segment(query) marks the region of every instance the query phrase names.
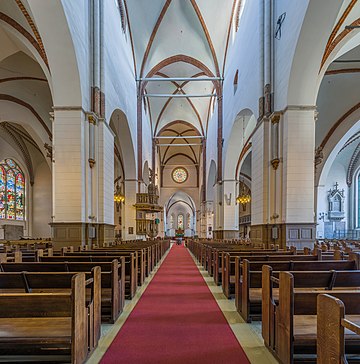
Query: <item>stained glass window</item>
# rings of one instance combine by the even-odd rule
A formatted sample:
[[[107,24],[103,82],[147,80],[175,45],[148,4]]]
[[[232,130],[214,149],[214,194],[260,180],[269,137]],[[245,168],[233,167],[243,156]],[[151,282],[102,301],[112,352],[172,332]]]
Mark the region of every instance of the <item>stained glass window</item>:
[[[178,167],[173,170],[172,175],[173,180],[177,183],[182,183],[186,181],[188,177],[188,174],[184,167]]]
[[[23,203],[24,201],[25,183],[23,175],[19,172],[16,177],[16,220],[24,220],[24,205]]]
[[[5,219],[6,217],[6,172],[4,168],[0,164],[0,219]]]
[[[7,194],[7,218],[12,220],[15,219],[15,175],[13,170],[9,170],[7,173],[7,188],[6,186]]]
[[[183,230],[184,228],[184,216],[181,214],[179,214],[177,219],[178,221],[178,229],[179,229]]]
[[[0,163],[0,219],[17,220],[24,221],[24,215],[25,180],[23,173],[18,165],[12,159],[6,159]]]

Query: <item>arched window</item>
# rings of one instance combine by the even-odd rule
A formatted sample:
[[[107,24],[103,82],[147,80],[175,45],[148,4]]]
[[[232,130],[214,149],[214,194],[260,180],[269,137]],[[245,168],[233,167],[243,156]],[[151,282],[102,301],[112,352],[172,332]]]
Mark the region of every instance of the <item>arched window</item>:
[[[16,220],[23,221],[25,216],[24,211],[25,189],[25,180],[24,175],[19,166],[11,159],[6,159],[0,163],[0,219]]]
[[[184,216],[183,214],[179,214],[177,220],[178,229],[184,230]]]

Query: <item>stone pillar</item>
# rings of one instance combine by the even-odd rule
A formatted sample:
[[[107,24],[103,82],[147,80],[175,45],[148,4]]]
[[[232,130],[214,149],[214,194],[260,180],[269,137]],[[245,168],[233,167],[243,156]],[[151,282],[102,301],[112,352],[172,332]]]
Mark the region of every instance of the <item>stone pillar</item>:
[[[264,118],[254,134],[252,144],[252,199],[251,203],[252,215],[252,223],[250,236],[253,242],[266,244],[275,243],[283,247],[293,245],[300,249],[306,246],[311,246],[315,239],[314,206],[314,160],[315,138],[315,126],[314,115],[315,107],[292,107],[286,108],[278,119],[279,113],[275,113],[268,119]]]
[[[98,229],[96,239],[97,245],[101,246],[105,243],[113,242],[115,237],[114,232],[115,225],[114,224],[114,151],[113,147],[114,143],[114,134],[105,120],[100,119],[98,123],[97,164],[98,186],[96,195],[97,197],[97,217]]]
[[[206,203],[203,201],[202,201],[200,206],[200,210],[196,212],[197,216],[196,215],[196,219],[199,223],[200,229],[199,227],[198,236],[203,239],[206,238],[206,228],[207,230],[206,221]]]
[[[160,236],[162,238],[166,237],[165,236],[166,228],[164,218],[164,213],[163,211],[159,213],[160,223],[158,229],[159,229],[158,236]]]
[[[134,206],[136,202],[137,184],[137,180],[125,180],[125,198],[124,215],[122,219],[123,221],[123,233],[122,231],[123,240],[133,240],[137,238],[136,233],[136,210]]]
[[[222,233],[223,229],[223,189],[222,182],[217,182],[214,186],[214,202],[213,206],[214,216],[213,237],[213,238],[218,239],[222,239],[223,237]]]
[[[252,164],[251,168],[252,172],[251,209],[251,226],[250,237],[253,242],[258,243],[269,243],[269,238],[268,234],[269,228],[269,205],[268,201],[269,191],[268,192],[269,184],[269,170],[270,166],[269,155],[269,136],[270,124],[268,119],[265,117],[254,133],[252,140]]]
[[[89,175],[88,156],[88,132],[89,128],[85,113],[81,108],[54,108],[53,136],[53,160],[52,177],[53,211],[52,216],[53,240],[56,248],[71,245],[84,245],[88,240],[88,232],[87,224],[90,213],[89,205],[87,200]]]
[[[308,106],[296,106],[292,107],[288,107],[284,113],[282,123],[283,142],[282,195],[282,205],[281,222],[285,225],[282,230],[281,235],[282,242],[288,245],[294,245],[301,249],[304,246],[310,246],[315,240],[314,194],[314,168],[315,146],[315,115],[316,107]]]
[[[214,231],[215,238],[226,239],[237,239],[239,236],[239,211],[238,206],[236,202],[237,192],[238,188],[237,187],[238,182],[235,180],[224,180],[221,185],[221,190],[219,187],[218,196],[219,198],[218,203],[217,224],[215,232]]]
[[[325,221],[329,221],[328,218],[327,214],[328,210],[327,192],[326,187],[325,185],[319,185],[316,187],[317,201],[315,205],[317,207],[316,211],[317,215],[316,218],[317,222],[316,237],[321,239],[325,238]],[[350,198],[349,201],[353,201]]]
[[[213,238],[214,234],[213,229],[214,231],[214,205],[213,201],[206,201],[206,209],[205,213],[206,225],[206,233],[205,237],[211,239]]]

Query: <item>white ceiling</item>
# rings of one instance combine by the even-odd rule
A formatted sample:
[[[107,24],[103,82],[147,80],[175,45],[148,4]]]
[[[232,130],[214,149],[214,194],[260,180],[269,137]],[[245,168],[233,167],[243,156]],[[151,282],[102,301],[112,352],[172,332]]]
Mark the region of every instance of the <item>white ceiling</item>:
[[[142,78],[151,76],[164,78],[173,77],[182,77],[191,78],[211,76],[223,77],[228,40],[234,10],[237,6],[238,0],[125,0],[134,53],[137,78]],[[151,123],[154,136],[163,135],[206,135],[207,125],[212,105],[212,98],[166,98],[147,98],[146,111]],[[210,81],[200,81],[156,82],[146,83],[145,94],[214,94],[214,84]],[[191,147],[161,147],[161,159],[165,160],[171,155],[179,153],[186,153],[198,162],[201,149],[198,145]],[[194,143],[200,143],[200,139],[183,139],[172,140],[160,140],[158,144],[171,143],[181,144]],[[175,62],[163,62],[173,56],[178,56]],[[157,72],[152,72],[156,66]],[[171,128],[165,127],[171,123]]]

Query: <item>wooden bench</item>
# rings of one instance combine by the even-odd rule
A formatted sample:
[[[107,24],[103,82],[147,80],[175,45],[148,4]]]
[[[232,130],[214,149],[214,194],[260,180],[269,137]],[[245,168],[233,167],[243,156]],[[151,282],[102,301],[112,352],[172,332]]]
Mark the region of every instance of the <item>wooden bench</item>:
[[[72,276],[71,291],[67,293],[18,293],[0,294],[0,359],[8,361],[30,361],[39,362],[45,360],[52,361],[60,355],[67,361],[76,364],[84,363],[91,349],[89,346],[91,329],[91,323],[98,318],[93,316],[94,311],[86,305],[85,293],[87,284],[94,284],[90,280],[86,281],[84,272]]]
[[[238,293],[236,291],[236,285],[239,281],[239,277],[241,277],[242,273],[242,263],[245,258],[252,261],[307,261],[319,261],[320,257],[311,255],[300,255],[282,254],[277,252],[277,254],[275,253],[263,255],[258,254],[244,255],[229,256],[228,254],[225,254],[225,266],[223,270],[223,275],[222,286],[224,294],[228,298],[237,297]],[[236,300],[236,304],[238,303]]]
[[[263,296],[262,298],[262,275],[262,268],[265,266],[272,271],[319,271],[342,270],[353,270],[357,269],[355,261],[304,261],[298,260],[284,261],[280,261],[281,256],[274,257],[275,261],[251,261],[245,258],[236,273],[235,290],[235,303],[237,310],[246,322],[250,322],[253,320],[261,320]]]
[[[341,296],[341,300],[333,296],[326,294],[322,294],[317,297],[317,364],[331,364],[346,363],[352,359],[360,360],[360,293],[350,292]]]
[[[148,252],[144,249],[101,249],[94,250],[90,250],[78,252],[69,253],[65,253],[64,256],[81,256],[83,255],[95,257],[100,256],[108,256],[116,258],[120,256],[126,256],[124,255],[134,254],[135,258],[135,267],[137,274],[137,285],[140,286],[144,283],[146,275],[146,268],[148,264],[147,260],[148,258]]]
[[[49,257],[42,257],[41,262],[80,262],[110,262],[115,259],[121,260],[124,256],[125,266],[125,294],[126,298],[131,299],[133,298],[136,292],[137,286],[137,268],[136,261],[134,253],[126,253],[122,254],[118,254],[105,256],[95,255],[84,255],[86,254],[76,255],[57,256]]]
[[[225,250],[223,251],[219,251],[215,253],[216,257],[214,263],[215,264],[214,271],[214,280],[217,285],[222,285],[224,290],[225,285],[228,285],[228,277],[224,277],[227,273],[224,272],[229,272],[229,275],[235,275],[235,271],[236,257],[250,257],[254,256],[258,257],[270,255],[284,255],[293,256],[294,252],[289,251],[271,250],[254,250],[234,251],[230,252]],[[227,280],[227,283],[224,281]]]
[[[272,325],[268,333],[273,343],[272,349],[274,354],[281,364],[291,364],[298,361],[315,361],[316,356],[317,300],[317,295],[330,292],[324,288],[312,287],[312,277],[316,277],[324,272],[311,272],[311,275],[307,272],[279,272],[279,280],[272,276],[272,281],[279,284],[279,292],[278,305],[273,305],[267,307],[274,313],[270,316]],[[351,286],[349,279],[344,289],[332,289],[331,293],[340,299],[347,294]],[[356,275],[356,286],[352,287],[353,292],[360,292],[360,286],[357,285],[360,280],[359,272],[353,272],[349,271],[344,273]],[[302,282],[301,287],[294,289],[294,275]],[[263,338],[267,346],[266,337]],[[304,276],[299,278],[299,273]]]
[[[97,266],[101,269],[101,319],[105,322],[115,322],[123,310],[125,297],[125,283],[124,285],[125,269],[123,260],[119,263],[116,259],[110,262],[69,262],[63,263],[59,262],[49,263],[2,263],[0,266],[2,272],[29,272],[46,273],[53,272],[73,272],[71,273],[83,272],[89,275],[93,268]],[[17,282],[13,282],[14,287],[18,290],[22,291],[25,287],[21,285],[19,277]],[[0,289],[5,282],[1,282],[2,273],[0,273]],[[5,285],[4,289],[12,288]],[[50,282],[48,284],[54,284]]]

